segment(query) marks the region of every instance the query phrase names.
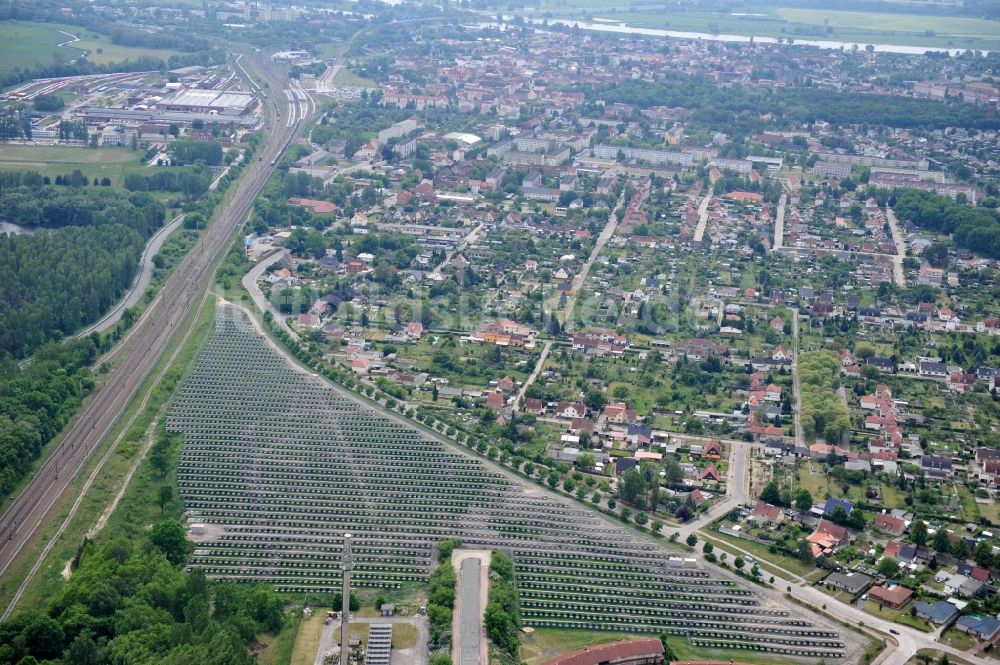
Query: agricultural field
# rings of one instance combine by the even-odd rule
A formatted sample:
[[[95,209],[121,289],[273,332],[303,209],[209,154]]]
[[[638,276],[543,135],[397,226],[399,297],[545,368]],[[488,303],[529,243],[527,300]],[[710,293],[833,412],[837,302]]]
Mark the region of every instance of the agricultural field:
[[[938,48],[996,49],[1000,43],[1000,26],[997,22],[971,18],[898,13],[862,12],[763,6],[726,14],[710,12],[664,10],[655,12],[633,12],[625,5],[619,10],[608,11],[609,3],[598,0],[551,1],[542,5],[544,10],[559,18],[569,16],[606,22],[617,22],[634,27],[751,36],[901,45]]]
[[[87,31],[79,26],[43,23],[19,22],[7,22],[0,25],[0,74],[5,74],[17,68],[26,69],[40,65],[51,64],[57,59],[68,61],[76,59],[85,53],[92,62],[100,64],[137,59],[141,57],[166,58],[179,52],[165,49],[151,49],[114,45],[107,36]]]
[[[257,333],[239,309],[221,308],[214,329],[193,371],[172,405],[166,426],[185,437],[177,478],[187,510],[206,525],[191,561],[216,579],[270,581],[281,593],[313,593],[336,584],[341,538],[345,530],[355,535],[353,578],[358,586],[390,590],[423,582],[430,570],[434,543],[457,536],[469,547],[509,551],[517,564],[521,611],[525,624],[535,628],[565,628],[619,632],[668,632],[682,642],[692,628],[700,629],[687,646],[701,650],[742,650],[793,657],[840,657],[855,647],[835,629],[809,624],[799,612],[794,615],[775,601],[668,554],[660,546],[591,511],[513,480],[510,473],[448,446],[399,418],[388,416],[288,365]]]
[[[26,69],[42,64],[52,64],[56,58],[75,59],[81,55],[82,51],[69,45],[59,45],[72,40],[72,36],[62,33],[60,29],[66,30],[69,26],[10,21],[0,24],[0,76],[19,68]]]

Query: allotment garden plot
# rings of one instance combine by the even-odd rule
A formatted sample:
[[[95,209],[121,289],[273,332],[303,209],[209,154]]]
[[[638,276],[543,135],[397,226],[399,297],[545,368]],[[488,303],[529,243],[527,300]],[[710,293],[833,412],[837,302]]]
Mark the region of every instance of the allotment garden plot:
[[[338,589],[341,537],[346,531],[354,534],[354,579],[359,585],[388,589],[426,581],[436,542],[458,536],[469,546],[504,549],[516,559],[523,617],[530,626],[641,632],[666,632],[687,637],[694,646],[750,649],[804,658],[842,658],[847,649],[837,631],[809,623],[804,617],[731,581],[718,578],[584,508],[549,496],[543,489],[513,481],[473,457],[454,451],[419,431],[288,365],[233,308],[223,308],[202,354],[168,414],[168,427],[185,435],[178,476],[183,498],[194,519],[205,524],[191,561],[213,577],[243,581],[268,581],[284,592],[324,592]]]

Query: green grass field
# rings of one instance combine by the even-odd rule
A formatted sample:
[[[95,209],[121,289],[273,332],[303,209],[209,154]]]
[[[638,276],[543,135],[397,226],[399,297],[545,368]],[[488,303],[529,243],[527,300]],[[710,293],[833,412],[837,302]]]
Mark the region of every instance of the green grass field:
[[[618,10],[608,10],[610,3],[599,0],[543,0],[542,9],[551,12],[553,16],[620,22],[633,27],[654,28],[685,32],[698,32],[806,40],[840,41],[865,44],[876,43],[919,47],[993,49],[1000,48],[1000,22],[969,18],[898,13],[845,11],[761,6],[752,6],[739,13],[688,12],[669,10],[650,12],[633,12],[625,2]]]
[[[61,146],[39,146],[8,144],[0,144],[0,170],[21,170],[36,171],[53,179],[58,175],[66,175],[78,167],[91,181],[95,178],[110,177],[113,186],[121,186],[126,174],[139,172],[148,174],[153,170],[140,162],[143,153],[139,151],[134,152],[127,148],[81,148]]]
[[[169,50],[128,47],[112,44],[107,36],[88,31],[78,26],[49,23],[11,22],[0,23],[0,75],[18,68],[24,69],[52,63],[57,59],[69,61],[80,57],[86,52],[89,60],[99,64],[137,59],[143,56],[165,58],[178,52]],[[79,41],[72,41],[71,35],[79,36]],[[67,41],[64,47],[58,45]]]
[[[369,79],[357,76],[351,72],[346,67],[339,70],[333,81],[334,85],[353,86],[371,88],[377,87],[377,83]]]
[[[628,640],[652,636],[633,633],[623,633],[576,630],[563,630],[551,628],[539,628],[528,634],[521,636],[520,659],[529,665],[537,665],[554,656],[571,651],[619,640]],[[669,636],[668,643],[677,660],[714,660],[747,663],[766,663],[776,665],[791,662],[780,657],[743,650],[693,648],[685,637]]]
[[[18,68],[24,69],[43,64],[53,63],[57,57],[71,60],[83,54],[79,49],[58,46],[61,43],[66,42],[72,38],[58,31],[70,27],[50,24],[26,23],[11,21],[0,23],[0,74],[6,74]]]
[[[931,30],[942,36],[994,39],[1000,38],[1000,22],[968,18],[845,11],[820,9],[778,8],[777,13],[780,17],[794,23],[813,25],[828,25],[834,28],[845,28],[855,30],[886,31],[921,33]]]
[[[172,55],[178,54],[180,52],[166,49],[153,49],[122,46],[110,43],[104,35],[91,35],[83,38],[78,42],[74,42],[74,46],[85,49],[89,52],[87,57],[91,61],[98,64],[104,64],[129,60],[133,60],[143,57],[148,57],[165,59]]]

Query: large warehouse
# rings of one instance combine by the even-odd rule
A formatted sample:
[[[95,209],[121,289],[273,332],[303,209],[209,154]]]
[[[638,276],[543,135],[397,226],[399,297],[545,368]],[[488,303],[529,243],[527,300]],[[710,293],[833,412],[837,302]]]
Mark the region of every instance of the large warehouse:
[[[202,113],[219,113],[235,115],[246,115],[254,109],[257,103],[257,97],[251,93],[239,92],[222,92],[214,90],[192,89],[187,89],[179,92],[170,99],[166,100],[159,105],[162,110]]]

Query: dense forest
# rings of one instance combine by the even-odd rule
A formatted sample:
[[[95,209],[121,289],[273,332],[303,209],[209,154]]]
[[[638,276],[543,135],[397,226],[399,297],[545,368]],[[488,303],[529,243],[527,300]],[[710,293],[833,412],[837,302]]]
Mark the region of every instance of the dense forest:
[[[644,108],[658,105],[679,106],[696,109],[691,117],[695,123],[709,127],[728,126],[750,132],[765,128],[759,114],[769,111],[790,126],[821,119],[834,124],[879,124],[896,127],[937,129],[956,125],[970,128],[987,129],[1000,129],[1000,118],[981,107],[957,102],[948,103],[921,99],[805,88],[758,90],[735,86],[723,88],[707,80],[691,76],[676,75],[669,82],[658,84],[636,81],[624,81],[616,85],[598,87],[592,95],[609,103],[628,103]]]
[[[13,174],[0,179],[0,220],[22,225],[55,228],[66,226],[95,226],[121,224],[132,229],[144,237],[148,237],[162,226],[165,216],[165,206],[148,194],[139,192],[124,195],[121,191],[84,187],[64,187],[39,184],[43,180],[36,174]],[[17,176],[23,176],[19,182]]]
[[[283,605],[279,596],[264,586],[224,583],[208,580],[199,568],[184,575],[173,562],[179,550],[187,547],[184,524],[171,520],[154,525],[147,540],[137,543],[119,538],[99,547],[90,544],[82,550],[75,572],[45,609],[21,612],[0,625],[0,665],[47,663],[54,665],[251,665],[254,661],[247,647],[259,632],[279,630],[284,622]]]
[[[44,177],[32,172],[9,172],[0,174],[0,220],[53,230],[32,235],[0,236],[0,282],[5,286],[0,292],[0,355],[26,356],[51,339],[62,337],[95,320],[119,298],[134,278],[145,240],[164,224],[165,212],[163,204],[143,192],[128,193],[108,188],[46,185]]]
[[[208,191],[212,178],[211,172],[206,169],[179,172],[162,170],[149,175],[137,173],[126,174],[123,184],[124,188],[132,192],[153,191],[179,192],[190,198],[196,198]]]
[[[176,140],[169,144],[167,150],[172,162],[176,165],[192,164],[198,160],[208,165],[218,165],[222,163],[223,153],[221,145],[215,141],[185,140]]]
[[[0,354],[7,353],[19,358],[27,355],[49,340],[73,333],[83,325],[96,320],[118,300],[133,281],[145,240],[134,230],[120,224],[112,224],[94,227],[66,228],[30,235],[0,235],[0,282],[5,286],[0,291]]]
[[[0,497],[7,496],[27,471],[32,461],[38,458],[42,449],[62,428],[76,410],[85,395],[92,389],[94,381],[89,367],[97,357],[99,350],[96,336],[61,344],[52,343],[37,350],[32,362],[21,367],[9,356],[0,360]]]
[[[115,44],[133,47],[156,49],[173,49],[187,52],[206,51],[211,50],[211,44],[206,40],[194,37],[188,34],[179,35],[163,32],[151,32],[120,27],[116,27],[111,30],[109,37],[111,42]]]
[[[948,197],[920,190],[908,189],[897,192],[894,210],[901,221],[911,221],[919,227],[943,234],[951,234],[957,246],[965,248],[981,255],[993,258],[1000,258],[1000,216],[997,211],[983,208],[976,208],[954,202]]]

